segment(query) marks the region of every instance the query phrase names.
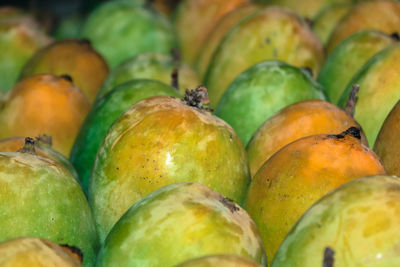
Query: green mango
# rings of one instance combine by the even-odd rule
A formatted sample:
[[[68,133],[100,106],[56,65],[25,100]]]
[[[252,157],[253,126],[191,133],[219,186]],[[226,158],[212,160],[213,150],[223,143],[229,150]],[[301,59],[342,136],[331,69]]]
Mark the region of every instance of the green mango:
[[[87,193],[91,170],[95,160],[96,154],[107,131],[112,124],[123,112],[136,103],[146,98],[154,96],[171,96],[180,97],[181,93],[169,86],[158,81],[142,79],[137,79],[126,82],[118,86],[101,98],[96,101],[85,121],[76,139],[71,152],[70,159],[71,163],[75,166],[81,180],[84,192]]]
[[[358,32],[345,39],[327,58],[318,77],[318,81],[324,88],[329,101],[335,104],[338,103],[340,97],[348,84],[352,78],[363,65],[375,54],[393,44],[398,40],[382,32],[374,30],[367,30]]]
[[[400,234],[400,182],[399,178],[390,176],[373,176],[357,179],[348,183],[326,195],[317,202],[303,215],[284,240],[275,256],[272,267],[307,267],[322,266],[322,263],[332,260],[334,265],[323,265],[325,266],[352,266],[375,267],[389,267],[398,266],[400,259],[400,253],[398,249]],[[333,254],[333,259],[329,256]],[[325,253],[328,257],[324,258]]]
[[[105,57],[111,69],[123,61],[139,53],[151,52],[168,53],[176,44],[175,35],[171,23],[163,16],[143,6],[121,1],[111,1],[98,6],[90,15],[84,23],[82,28],[81,37],[89,39],[92,43],[93,47]]]
[[[347,3],[342,3],[344,4],[335,5],[327,7],[317,14],[313,21],[312,26],[313,31],[315,32],[325,46],[326,42],[327,43],[330,35],[338,23],[347,13],[352,6],[351,4]]]
[[[112,70],[103,84],[97,95],[98,99],[120,84],[133,79],[151,79],[160,81],[167,84],[171,84],[171,75],[175,67],[178,71],[178,86],[181,92],[185,93],[185,89],[189,89],[196,88],[201,83],[196,74],[192,69],[185,64],[179,62],[171,56],[157,53],[146,53],[137,55],[125,61]]]
[[[280,61],[264,61],[253,66],[239,75],[231,84],[221,99],[216,110],[216,115],[223,119],[232,126],[245,145],[247,144],[252,136],[263,123],[265,121],[281,109],[289,105],[300,101],[312,99],[325,99],[322,87],[314,81],[307,71],[295,67]]]
[[[161,266],[165,267],[174,266],[186,260],[207,255],[220,254],[233,254],[256,262],[265,266],[266,260],[263,244],[255,224],[245,211],[231,200],[201,184],[195,183],[178,183],[163,187],[148,195],[130,208],[112,229],[100,251],[97,260],[97,267],[122,266],[126,267],[137,266]]]
[[[244,147],[234,131],[227,123],[212,114],[203,104],[206,104],[206,94],[203,86],[194,90],[188,91],[183,99],[164,96],[148,98],[141,101],[129,108],[109,129],[97,153],[89,185],[89,202],[93,211],[101,241],[104,241],[111,228],[130,207],[146,195],[161,187],[172,183],[189,181],[202,183],[214,190],[232,199],[240,204],[244,198],[250,179],[247,156]]]
[[[1,216],[0,225],[0,242],[14,238],[28,236],[48,239],[59,244],[65,244],[79,248],[84,253],[84,266],[93,266],[98,248],[98,239],[92,215],[87,200],[78,183],[67,170],[51,160],[32,154],[31,150],[27,152],[0,152],[0,212]],[[29,149],[28,145],[24,145],[25,150]]]
[[[372,148],[385,119],[400,98],[400,43],[396,43],[378,53],[365,63],[352,79],[343,93],[338,103],[339,107],[344,107],[346,104],[353,85],[357,83],[360,87],[357,97],[357,101],[355,108],[354,118],[362,127],[366,135],[369,144]]]
[[[309,67],[316,76],[322,64],[324,56],[322,44],[316,35],[312,32],[304,21],[294,13],[288,10],[275,7],[269,7],[260,10],[248,16],[235,25],[223,39],[215,52],[209,65],[205,79],[205,84],[208,89],[211,103],[211,107],[215,108],[223,94],[231,82],[242,72],[253,65],[265,60],[280,60],[292,65],[299,67]]]
[[[50,39],[37,28],[22,21],[14,20],[6,20],[0,23],[0,51],[4,51],[0,55],[0,91],[7,92],[13,87],[17,80],[20,72],[25,64],[33,54],[41,48],[49,43]]]

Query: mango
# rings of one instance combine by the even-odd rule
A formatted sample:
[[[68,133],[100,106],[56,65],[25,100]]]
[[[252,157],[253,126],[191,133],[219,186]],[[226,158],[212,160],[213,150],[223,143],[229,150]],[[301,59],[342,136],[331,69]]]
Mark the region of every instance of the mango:
[[[143,6],[121,1],[106,2],[98,6],[89,16],[82,27],[81,37],[90,40],[93,46],[107,61],[111,69],[112,69],[125,60],[139,53],[151,52],[168,53],[176,44],[175,35],[171,23],[163,16]]]
[[[234,131],[227,123],[212,114],[207,107],[208,100],[206,91],[203,86],[196,89],[188,91],[183,99],[164,96],[153,97],[145,99],[132,106],[120,116],[108,131],[97,153],[89,185],[89,201],[93,210],[101,241],[104,241],[107,235],[113,226],[126,211],[143,197],[161,187],[172,183],[189,181],[202,183],[239,203],[243,201],[250,180],[247,157],[244,147]]]
[[[353,7],[335,28],[330,37],[326,48],[329,55],[341,42],[349,36],[361,30],[372,29],[381,31],[385,33],[391,34],[400,30],[400,2],[393,0],[376,0],[372,1],[368,1],[362,2]]]
[[[98,149],[108,130],[115,120],[132,105],[148,97],[165,95],[168,96],[180,97],[182,94],[175,89],[167,85],[157,81],[144,79],[137,79],[123,83],[112,90],[97,101],[91,110],[81,128],[78,134],[71,152],[70,159],[78,172],[82,183],[84,192],[87,193],[89,183],[90,175]]]
[[[379,31],[373,30],[365,30],[356,33],[350,36],[337,46],[335,50],[330,53],[325,62],[318,77],[318,82],[321,83],[324,88],[329,101],[335,104],[337,103],[352,78],[363,65],[373,56],[380,51],[399,41],[396,38]]]
[[[215,254],[233,254],[255,262],[265,266],[266,260],[263,245],[257,229],[253,221],[244,210],[231,200],[201,184],[195,183],[178,183],[163,187],[148,195],[130,208],[112,229],[105,243],[101,248],[97,260],[97,266],[123,266],[127,267],[134,266],[173,266],[186,260],[198,257]]]
[[[175,266],[178,267],[212,267],[216,266],[237,267],[260,267],[261,265],[256,264],[256,263],[240,257],[232,255],[215,255],[211,256],[206,256],[189,260]]]
[[[298,267],[306,267],[321,266],[324,259],[324,252],[328,248],[333,254],[333,266],[345,266],[386,267],[397,266],[400,261],[400,254],[398,250],[400,235],[399,225],[400,221],[400,178],[388,176],[373,176],[354,180],[342,186],[320,199],[306,212],[289,233],[279,249],[272,263],[272,267],[289,266]]]
[[[171,86],[172,82],[171,75],[176,68],[178,72],[178,87],[181,92],[184,93],[186,89],[194,88],[201,84],[200,80],[194,71],[187,65],[181,62],[177,59],[168,55],[156,53],[143,53],[128,59],[113,69],[103,84],[97,96],[98,99],[102,97],[117,86],[130,80],[137,79],[150,79],[160,81]]]
[[[324,56],[323,47],[317,36],[312,32],[304,21],[294,13],[288,10],[275,7],[268,7],[260,10],[248,16],[233,27],[223,39],[214,54],[209,66],[204,80],[205,84],[208,89],[212,108],[215,108],[226,90],[233,80],[241,73],[253,65],[262,61],[269,60],[280,60],[297,67],[306,67],[311,69],[316,77],[322,64]]]
[[[276,61],[265,61],[254,65],[239,75],[230,85],[222,97],[217,107],[215,114],[224,120],[232,126],[241,139],[246,146],[250,139],[260,126],[276,112],[289,105],[303,100],[314,99],[325,99],[322,87],[314,81],[308,72],[282,62]]]
[[[253,178],[259,168],[279,150],[290,143],[304,137],[319,134],[333,134],[344,131],[351,127],[359,127],[358,123],[354,120],[352,116],[345,111],[326,101],[320,100],[303,101],[290,105],[276,113],[262,124],[258,129],[246,147],[249,159],[250,171]],[[368,144],[365,135],[361,131],[361,141],[366,147]]]
[[[365,63],[352,79],[349,83],[342,95],[338,103],[339,107],[344,107],[347,100],[353,84],[358,84],[360,88],[357,97],[357,102],[355,106],[355,112],[354,117],[363,129],[367,137],[369,143],[373,148],[378,133],[382,126],[385,119],[400,97],[400,42],[396,43],[378,53]]]
[[[299,218],[312,204],[325,194],[345,183],[358,178],[369,175],[385,174],[384,168],[374,152],[360,143],[361,138],[359,129],[352,127],[342,133],[335,135],[313,135],[299,139],[287,145],[281,149],[265,162],[253,178],[248,190],[244,206],[257,225],[259,229],[265,245],[270,264],[281,243]]]

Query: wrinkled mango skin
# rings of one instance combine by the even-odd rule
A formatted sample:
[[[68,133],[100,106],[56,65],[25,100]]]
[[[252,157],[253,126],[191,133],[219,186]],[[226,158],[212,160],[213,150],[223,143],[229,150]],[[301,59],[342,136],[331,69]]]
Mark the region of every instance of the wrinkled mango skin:
[[[318,81],[324,88],[327,96],[330,102],[336,104],[339,100],[346,87],[358,70],[373,56],[380,51],[397,42],[395,39],[384,33],[374,30],[365,30],[352,35],[343,41],[327,58],[318,77]]]
[[[380,52],[371,58],[357,73],[350,82],[343,93],[338,103],[341,108],[345,106],[353,84],[358,84],[360,89],[357,95],[357,99],[354,116],[355,120],[360,124],[364,131],[371,147],[373,147],[376,138],[382,126],[384,121],[397,102],[400,98],[400,43],[396,43]]]
[[[62,267],[78,267],[82,266],[79,258],[71,253],[68,249],[60,246],[49,240],[30,237],[23,237],[10,240],[0,243],[0,265],[4,267],[49,267],[53,266]]]
[[[265,266],[266,260],[263,245],[255,224],[245,211],[233,202],[220,194],[201,184],[195,183],[178,183],[166,186],[151,193],[129,209],[113,228],[99,253],[97,260],[97,267],[114,266],[163,266],[167,267],[173,266],[186,260],[203,256],[217,254],[233,254],[255,262]]]
[[[233,27],[223,39],[214,54],[211,61],[205,76],[204,82],[209,92],[211,107],[215,108],[220,100],[223,94],[234,79],[241,73],[253,65],[265,60],[280,60],[297,67],[309,67],[316,77],[324,59],[324,54],[322,45],[319,39],[308,27],[305,22],[294,13],[288,10],[275,7],[268,7],[260,10],[248,16]]]
[[[213,267],[217,266],[236,267],[261,267],[261,265],[256,264],[256,263],[240,257],[232,255],[216,255],[212,256],[206,256],[186,261],[176,266],[177,267]]]
[[[171,56],[157,53],[147,53],[143,54],[140,54],[125,61],[117,66],[108,76],[101,88],[97,96],[98,99],[105,95],[117,86],[128,81],[135,79],[150,79],[160,81],[166,84],[171,85],[172,80],[171,75],[175,67],[178,71],[178,86],[180,91],[184,93],[186,89],[193,89],[200,85],[201,83],[196,74],[190,67],[173,59]]]
[[[400,237],[399,225],[400,221],[400,181],[398,177],[384,176],[374,176],[358,179],[346,184],[325,196],[312,206],[295,225],[282,244],[277,253],[271,267],[291,266],[296,267],[312,267],[321,265],[325,248],[329,246],[334,252],[334,266],[341,266],[390,267],[398,266],[400,259],[400,253],[398,249]]]
[[[98,248],[98,239],[93,218],[86,198],[77,182],[68,171],[52,161],[38,156],[20,152],[10,153],[2,152],[0,156],[0,213],[2,217],[0,221],[0,242],[6,240],[17,237],[30,236],[48,239],[59,244],[67,244],[78,248],[84,253],[84,266],[93,266]]]
[[[209,111],[191,107],[183,103],[181,99],[160,96],[145,99],[128,109],[110,128],[97,154],[89,185],[89,201],[93,210],[100,237],[103,242],[107,234],[118,220],[130,207],[144,196],[161,187],[172,183],[188,181],[199,182],[204,184],[239,203],[243,201],[250,178],[246,153],[242,143],[233,130],[226,122],[212,115]]]
[[[182,95],[173,88],[160,82],[152,80],[139,79],[126,82],[116,87],[103,97],[97,100],[87,117],[79,133],[72,149],[70,157],[71,163],[75,166],[81,180],[84,192],[87,193],[91,171],[95,160],[96,154],[107,131],[115,120],[132,105],[148,97],[165,95],[178,97]]]
[[[222,97],[217,107],[215,114],[224,120],[233,127],[241,139],[245,146],[260,126],[275,113],[281,109],[289,105],[303,100],[316,99],[325,99],[322,87],[314,81],[312,77],[307,72],[283,62],[275,61],[264,61],[251,67],[236,77]]]
[[[304,137],[319,134],[336,134],[344,131],[353,126],[359,127],[358,123],[348,114],[343,110],[332,104],[326,101],[318,100],[308,100],[299,102],[282,109],[264,123],[262,124],[248,144],[246,148],[248,155],[251,174],[253,177],[261,166],[281,148],[290,143]],[[368,146],[365,135],[362,132],[362,137],[361,141],[364,145]]]
[[[385,174],[384,168],[374,152],[361,144],[359,139],[349,135],[313,135],[295,141],[284,147],[272,156],[259,170],[253,178],[246,196],[244,207],[252,217],[258,226],[266,248],[267,256],[270,262],[283,240],[295,223],[308,208],[323,195],[345,183],[358,178],[369,175]]]

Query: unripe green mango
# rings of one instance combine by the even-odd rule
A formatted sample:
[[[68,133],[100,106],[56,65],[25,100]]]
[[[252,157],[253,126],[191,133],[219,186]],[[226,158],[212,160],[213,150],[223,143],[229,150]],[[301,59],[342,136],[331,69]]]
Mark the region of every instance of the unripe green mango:
[[[308,210],[292,229],[280,247],[272,263],[272,267],[307,267],[322,266],[324,259],[324,252],[328,247],[333,253],[333,266],[393,267],[399,265],[400,255],[398,248],[400,237],[400,183],[399,177],[383,176],[373,176],[358,179],[346,184],[323,197]]]
[[[122,1],[113,1],[102,4],[93,11],[85,22],[82,29],[81,37],[89,39],[92,43],[93,47],[105,57],[111,69],[123,61],[139,53],[151,52],[168,53],[176,45],[175,37],[171,23],[163,16],[148,9],[143,6]]]
[[[165,95],[178,97],[182,96],[179,92],[173,88],[163,83],[157,81],[144,79],[136,79],[121,84],[99,99],[95,103],[82,126],[73,146],[70,157],[71,162],[75,167],[79,174],[82,184],[84,192],[87,193],[91,170],[95,160],[96,154],[107,131],[114,121],[125,111],[131,106],[140,101],[148,97]]]
[[[239,75],[231,84],[222,97],[216,110],[216,115],[223,119],[232,126],[243,142],[246,145],[257,130],[264,122],[281,109],[289,105],[300,101],[312,99],[325,99],[322,87],[314,81],[312,77],[305,71],[280,61],[264,61],[253,66]]]
[[[120,116],[108,131],[97,153],[89,185],[89,201],[93,211],[101,241],[104,241],[108,233],[121,216],[135,203],[148,194],[161,187],[172,183],[190,181],[204,184],[239,203],[243,200],[250,179],[247,156],[244,147],[234,131],[227,123],[215,116],[208,110],[191,102],[199,96],[195,95],[202,92],[199,88],[188,93],[184,99],[162,96],[144,99],[133,106]]]
[[[338,103],[339,106],[344,107],[354,84],[361,86],[357,96],[357,101],[355,108],[354,118],[361,126],[366,134],[369,145],[372,147],[385,119],[400,98],[400,43],[396,43],[380,52],[371,58],[357,73],[352,79],[343,93]]]
[[[148,79],[157,80],[167,84],[171,84],[171,75],[174,69],[177,69],[178,73],[178,86],[180,91],[184,93],[186,89],[194,88],[201,84],[201,83],[196,74],[191,68],[168,55],[156,53],[146,53],[137,55],[119,64],[107,77],[98,93],[97,98],[100,98],[117,86],[130,80],[137,79]]]
[[[44,238],[60,244],[65,244],[79,248],[84,253],[84,266],[93,266],[98,246],[98,239],[95,226],[87,200],[78,183],[67,170],[51,160],[28,153],[16,152],[12,153],[2,152],[0,156],[0,242],[6,240],[18,237],[28,236]]]
[[[106,241],[99,253],[97,260],[97,267],[122,266],[126,267],[137,266],[160,266],[165,267],[174,266],[186,260],[198,257],[215,254],[231,254],[243,257],[263,265],[267,263],[261,238],[254,223],[245,211],[231,200],[201,184],[195,183],[178,183],[163,187],[148,195],[130,208],[113,228]]]
[[[318,77],[318,81],[323,86],[327,96],[331,103],[337,104],[340,97],[351,79],[364,64],[373,56],[380,51],[399,41],[396,38],[379,31],[373,30],[366,30],[364,31],[358,32],[345,39],[327,58]]]
[[[233,27],[223,39],[214,54],[207,71],[204,81],[209,91],[211,107],[215,108],[229,85],[239,74],[255,64],[265,60],[280,60],[297,67],[306,67],[311,69],[316,77],[322,64],[324,56],[322,44],[316,35],[310,30],[305,21],[292,12],[288,10],[275,7],[268,7],[260,10],[248,16]]]

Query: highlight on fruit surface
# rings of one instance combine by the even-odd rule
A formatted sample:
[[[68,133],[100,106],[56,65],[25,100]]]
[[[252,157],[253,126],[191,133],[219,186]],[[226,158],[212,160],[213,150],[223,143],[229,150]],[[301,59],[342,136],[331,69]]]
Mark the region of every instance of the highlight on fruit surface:
[[[339,134],[330,135],[326,134],[308,136],[297,140],[285,146],[266,161],[253,178],[248,190],[244,206],[257,224],[264,242],[268,259],[272,260],[280,244],[293,226],[300,217],[314,202],[327,193],[345,183],[364,176],[381,174],[385,174],[384,167],[373,151],[362,145],[360,141],[361,137],[360,130],[355,127],[351,127],[345,131]]]
[[[185,182],[172,184],[160,188],[142,199],[130,208],[117,223],[113,228],[99,252],[97,260],[97,266],[167,266],[174,266],[187,260],[208,255],[223,254],[235,255],[265,266],[266,260],[262,240],[254,223],[245,210],[231,200],[201,184]]]
[[[193,90],[188,90],[183,99],[164,96],[147,98],[134,105],[121,115],[108,131],[97,153],[89,185],[89,201],[93,210],[101,240],[104,241],[111,228],[130,207],[144,196],[161,187],[172,183],[189,181],[202,183],[240,204],[244,198],[247,187],[250,181],[247,156],[244,148],[240,140],[232,128],[225,122],[212,114],[208,106],[208,96],[205,87],[199,87]]]

